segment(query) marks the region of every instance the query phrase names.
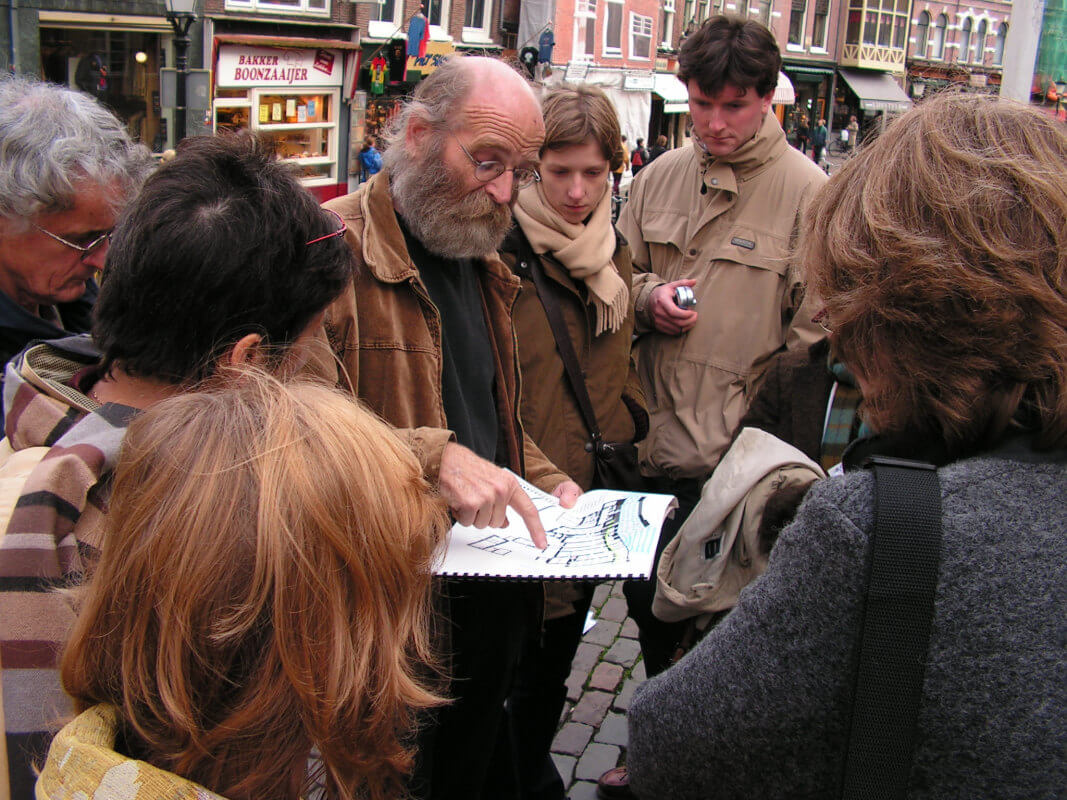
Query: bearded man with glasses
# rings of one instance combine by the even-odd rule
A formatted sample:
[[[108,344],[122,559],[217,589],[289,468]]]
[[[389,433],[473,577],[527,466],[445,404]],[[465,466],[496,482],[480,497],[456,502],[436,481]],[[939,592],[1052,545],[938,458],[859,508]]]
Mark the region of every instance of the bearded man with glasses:
[[[34,339],[54,339],[88,330],[92,306],[97,294],[94,277],[103,267],[110,235],[120,211],[139,186],[151,162],[147,149],[132,142],[121,122],[89,95],[18,76],[0,78],[0,361],[6,362]]]
[[[511,207],[519,188],[540,179],[535,169],[544,132],[539,102],[527,81],[498,60],[470,57],[449,59],[419,84],[411,102],[398,113],[383,155],[384,169],[352,194],[326,204],[347,224],[346,238],[360,262],[351,287],[327,311],[325,330],[344,368],[349,389],[405,435],[457,520],[480,527],[503,525],[509,505],[523,517],[536,544],[544,546],[544,532],[532,503],[504,466],[571,506],[581,490],[552,464],[524,434],[519,419],[519,376],[511,312],[521,284],[495,253],[512,225]],[[453,703],[422,725],[413,794],[417,798],[501,798],[499,791],[486,787],[490,758],[502,732],[503,704],[525,631],[536,622],[541,587],[512,581],[442,581],[438,607],[447,622],[441,643],[450,672]]]

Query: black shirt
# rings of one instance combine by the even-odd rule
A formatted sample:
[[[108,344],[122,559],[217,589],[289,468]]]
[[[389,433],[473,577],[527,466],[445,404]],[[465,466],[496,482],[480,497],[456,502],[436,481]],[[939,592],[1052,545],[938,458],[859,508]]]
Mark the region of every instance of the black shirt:
[[[398,216],[411,258],[418,268],[420,277],[440,315],[442,327],[442,388],[444,409],[449,429],[455,433],[458,443],[470,449],[482,458],[498,463],[499,427],[494,393],[495,369],[484,312],[480,286],[473,262],[468,259],[448,259],[429,252],[406,228]]]

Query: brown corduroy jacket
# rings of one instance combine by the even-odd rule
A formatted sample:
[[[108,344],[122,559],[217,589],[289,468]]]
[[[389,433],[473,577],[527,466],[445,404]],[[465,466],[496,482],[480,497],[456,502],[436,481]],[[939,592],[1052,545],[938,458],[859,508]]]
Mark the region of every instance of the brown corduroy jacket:
[[[324,325],[331,347],[347,373],[347,385],[369,407],[405,435],[430,481],[437,482],[443,448],[454,436],[447,428],[441,386],[442,354],[441,319],[410,256],[393,207],[387,171],[380,172],[353,193],[324,204],[342,217],[348,227],[346,239],[356,255],[358,266],[351,286],[327,309]],[[482,305],[495,363],[495,391],[502,448],[509,467],[546,492],[567,479],[524,434],[519,418],[520,377],[511,311],[519,292],[519,281],[494,253],[477,260]]]

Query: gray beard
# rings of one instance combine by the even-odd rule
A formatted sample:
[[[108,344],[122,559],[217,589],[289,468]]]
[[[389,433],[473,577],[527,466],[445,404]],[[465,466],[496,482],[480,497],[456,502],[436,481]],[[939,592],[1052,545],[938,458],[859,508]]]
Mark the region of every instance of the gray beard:
[[[412,158],[400,159],[390,167],[391,193],[396,207],[409,231],[430,252],[443,257],[456,259],[481,257],[496,251],[512,226],[511,208],[497,204],[482,190],[458,197],[455,188],[461,181],[440,158],[432,156],[423,163],[418,163]],[[431,148],[431,152],[439,152],[441,148]]]

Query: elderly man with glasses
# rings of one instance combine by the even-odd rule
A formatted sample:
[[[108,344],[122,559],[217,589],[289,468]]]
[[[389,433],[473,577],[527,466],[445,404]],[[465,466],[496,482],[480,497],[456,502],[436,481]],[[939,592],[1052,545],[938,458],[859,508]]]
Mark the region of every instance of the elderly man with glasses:
[[[102,269],[117,214],[140,184],[150,163],[147,150],[131,141],[121,122],[89,95],[13,75],[0,80],[0,361],[6,362],[34,339],[52,339],[89,330],[91,308],[97,293],[93,276]]]
[[[420,83],[411,102],[397,116],[383,156],[385,168],[352,194],[327,203],[348,225],[346,237],[360,261],[352,286],[327,312],[325,329],[344,367],[351,391],[408,436],[429,480],[437,485],[457,520],[480,527],[502,525],[509,505],[525,519],[536,544],[545,540],[535,509],[506,467],[571,505],[581,490],[549,462],[523,432],[518,415],[519,378],[511,310],[521,285],[495,253],[512,225],[511,207],[519,188],[539,179],[536,167],[544,132],[538,99],[524,79],[500,61],[471,57],[448,60]],[[537,620],[540,585],[470,580],[442,582],[440,608],[446,620],[444,646],[455,700],[424,724],[412,793],[419,798],[507,798],[498,787],[487,788],[490,757],[501,735],[503,703],[524,631]]]

